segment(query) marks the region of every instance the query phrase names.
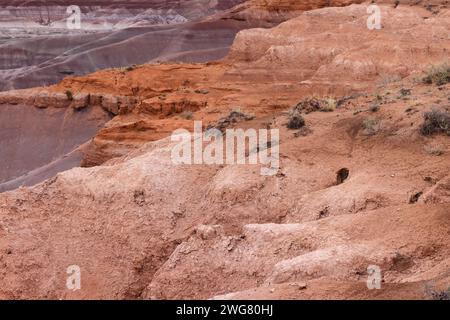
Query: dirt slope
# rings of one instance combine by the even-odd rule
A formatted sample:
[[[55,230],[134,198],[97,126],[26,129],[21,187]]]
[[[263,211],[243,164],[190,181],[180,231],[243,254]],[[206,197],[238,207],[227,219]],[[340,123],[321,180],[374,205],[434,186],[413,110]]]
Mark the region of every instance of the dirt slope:
[[[136,102],[121,111],[119,116],[97,135],[86,157],[86,165],[99,164],[112,157],[124,154],[138,142],[158,139],[165,135],[154,128],[164,128],[163,132],[170,132],[181,125],[179,116],[182,111],[195,111],[194,119],[203,120],[205,124],[227,114],[232,109],[238,107],[250,113],[265,115],[288,108],[304,96],[312,94],[338,98],[371,89],[375,85],[382,85],[422,71],[432,64],[447,60],[450,47],[447,31],[450,26],[447,9],[436,15],[420,7],[400,6],[383,6],[383,30],[369,30],[366,26],[366,5],[352,5],[344,8],[328,8],[311,11],[271,29],[253,29],[241,31],[237,36],[226,60],[217,63],[201,64],[165,64],[140,66],[133,70],[116,70],[102,71],[85,77],[67,78],[56,86],[49,88],[50,92],[64,92],[68,90],[78,93],[105,95],[117,94],[130,97]],[[140,126],[148,129],[136,131],[133,126]],[[121,144],[116,147],[117,139]]]
[[[155,299],[198,298],[235,299],[244,298],[267,299],[429,299],[450,286],[450,175],[450,140],[446,134],[422,135],[423,113],[433,108],[448,112],[450,85],[422,84],[423,70],[448,58],[449,11],[443,7],[435,14],[418,5],[383,6],[383,30],[366,29],[366,4],[308,11],[272,29],[256,29],[239,32],[227,60],[205,64],[163,64],[139,66],[133,69],[109,70],[82,77],[71,77],[52,87],[0,94],[2,104],[41,104],[33,95],[39,93],[49,103],[77,109],[80,100],[85,101],[82,110],[101,109],[115,116],[96,136],[85,151],[84,162],[92,168],[74,168],[31,188],[23,188],[0,194],[0,298],[122,299],[133,298]],[[174,165],[170,157],[174,143],[165,137],[178,127],[192,128],[194,118],[212,124],[236,107],[256,118],[231,125],[244,128],[280,128],[280,169],[277,175],[261,176],[259,165]],[[316,111],[303,114],[308,130],[287,130],[288,109],[312,94],[333,97],[337,105],[327,112]],[[66,290],[66,268],[71,265],[79,265],[82,273],[82,290]],[[367,267],[374,264],[381,268],[383,279],[382,290],[367,290]],[[345,167],[349,176],[339,180],[336,173]],[[68,89],[76,98],[69,104],[64,94]]]
[[[149,62],[153,60],[162,60],[204,62],[224,57],[237,31],[250,26],[245,22],[236,20],[231,17],[225,21],[211,20],[206,23],[195,23],[204,17],[227,9],[240,2],[232,0],[206,1],[191,0],[185,1],[157,1],[121,2],[112,3],[108,1],[81,2],[81,30],[68,30],[66,26],[68,1],[51,2],[37,1],[30,3],[22,1],[9,1],[5,4],[0,4],[0,91],[41,86],[57,83],[67,75],[84,75],[100,69],[114,67],[122,67]],[[53,22],[50,26],[42,26],[36,22],[42,15],[46,19],[48,14]]]

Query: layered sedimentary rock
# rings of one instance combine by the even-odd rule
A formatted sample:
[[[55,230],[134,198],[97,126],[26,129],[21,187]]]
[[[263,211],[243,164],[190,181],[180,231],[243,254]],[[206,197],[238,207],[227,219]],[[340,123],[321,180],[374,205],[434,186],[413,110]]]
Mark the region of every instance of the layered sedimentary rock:
[[[34,3],[8,2],[0,10],[0,90],[18,89],[53,84],[67,76],[75,74],[79,75],[110,67],[118,67],[144,63],[156,60],[175,60],[203,62],[221,58],[226,54],[236,32],[250,25],[234,19],[223,21],[214,20],[204,23],[196,23],[204,17],[228,8],[240,1],[143,1],[127,3],[106,1],[78,3],[81,9],[80,22],[80,29],[68,29],[67,24],[69,17],[65,9],[73,3],[62,1],[53,3],[39,2]]]
[[[448,10],[434,16],[425,10],[412,10],[406,6],[401,6],[394,9],[390,6],[381,6],[382,25],[380,30],[367,28],[367,5],[352,5],[344,8],[329,8],[306,13],[268,31],[261,29],[244,30],[237,35],[229,56],[236,64],[236,73],[232,70],[227,73],[231,75],[236,74],[236,79],[255,78],[261,81],[303,81],[303,86],[310,91],[312,86],[354,89],[356,87],[364,88],[378,78],[379,81],[405,77],[413,71],[443,60],[449,49],[448,34],[446,30],[449,26]],[[424,41],[416,41],[418,36]]]
[[[247,30],[239,33],[225,61],[203,64],[176,64],[166,63],[99,72],[83,77],[69,77],[56,86],[0,95],[4,105],[46,99],[61,107],[53,110],[102,110],[115,115],[84,150],[84,159],[91,168],[74,168],[31,188],[24,188],[0,194],[0,274],[3,280],[0,294],[1,298],[141,298],[150,299],[205,298],[228,299],[251,298],[356,298],[427,299],[447,290],[450,283],[448,169],[450,158],[450,140],[445,134],[422,136],[423,113],[433,107],[448,111],[449,84],[437,85],[420,82],[429,65],[446,61],[450,47],[448,39],[449,13],[445,8],[435,13],[422,7],[402,4],[382,6],[383,21],[381,30],[367,30],[367,4],[307,11],[275,28]],[[228,122],[221,120],[232,111],[249,115],[243,122],[229,123],[230,127],[280,129],[280,169],[274,176],[261,176],[261,165],[176,165],[170,157],[174,143],[168,137],[173,130],[180,128],[192,129],[193,120],[202,120],[204,126]],[[286,126],[289,117],[288,110],[310,94],[335,101],[333,108],[302,113],[308,130],[289,130]],[[72,291],[65,289],[67,266],[81,267],[82,290]],[[366,284],[369,265],[379,265],[383,280],[380,290],[368,290]],[[73,95],[72,103],[63,99]]]
[[[0,108],[1,112],[0,123],[1,137],[0,141],[2,166],[0,170],[0,192],[17,188],[22,185],[33,185],[51,177],[60,172],[81,164],[83,156],[80,146],[90,140],[106,122],[111,119],[110,113],[98,106],[89,106],[87,96],[78,96],[70,101],[65,94],[51,94],[44,92],[32,92],[20,91],[18,92],[10,92],[6,95],[0,95]]]
[[[124,114],[114,120],[108,128],[108,133],[102,132],[93,140],[91,152],[96,154],[87,163],[91,165],[100,163],[124,152],[123,147],[118,148],[120,152],[113,151],[116,137],[113,127],[117,127],[118,136],[148,136],[141,131],[127,130],[122,127],[121,120],[128,126],[131,122],[145,122],[154,127],[163,126],[169,133],[177,126],[171,126],[166,116],[175,116],[183,111],[198,111],[193,118],[208,122],[236,107],[243,107],[251,113],[267,114],[291,106],[302,97],[309,94],[342,97],[365,91],[376,85],[385,85],[426,69],[431,65],[447,60],[450,44],[447,40],[449,24],[448,11],[443,11],[439,14],[433,14],[422,8],[406,6],[394,7],[390,5],[382,6],[383,24],[380,30],[367,29],[367,5],[353,5],[340,8],[326,8],[307,12],[271,29],[252,29],[239,32],[228,56],[223,62],[206,64],[174,64],[144,65],[132,70],[114,70],[101,72],[82,78],[67,78],[58,85],[49,89],[56,93],[71,90],[75,93],[110,94],[134,97],[137,107],[128,114]],[[131,138],[129,147],[135,147],[135,140]],[[120,143],[126,144],[126,137]],[[155,112],[164,108],[164,112]]]
[[[255,128],[265,127],[267,122],[281,129],[281,168],[279,174],[271,177],[260,176],[259,165],[206,166],[174,165],[170,157],[173,144],[168,138],[148,144],[122,158],[94,168],[70,170],[36,187],[1,194],[2,237],[0,241],[4,284],[0,292],[3,298],[209,298],[270,297],[279,298],[429,298],[427,287],[442,291],[449,280],[448,269],[448,199],[439,195],[446,191],[450,145],[446,136],[425,138],[420,135],[421,113],[405,114],[410,103],[396,96],[402,87],[412,88],[412,99],[420,104],[417,110],[425,110],[430,97],[427,93],[431,88],[434,99],[443,99],[447,91],[406,81],[389,86],[390,93],[375,116],[384,123],[379,133],[369,136],[364,131],[364,120],[375,115],[366,107],[376,98],[372,95],[355,99],[334,112],[314,112],[304,116],[313,133],[299,138],[281,125],[287,121],[284,115],[257,118],[245,124]],[[382,290],[369,291],[365,286],[367,265],[378,264],[383,270]],[[82,271],[83,289],[75,292],[64,289],[68,265],[79,265]],[[336,172],[345,165],[350,175],[341,185],[336,185]],[[438,157],[424,151],[429,144],[438,144],[445,155]],[[427,196],[410,205],[411,196],[420,192]],[[431,193],[442,200],[430,202]],[[27,237],[26,230],[34,231]]]

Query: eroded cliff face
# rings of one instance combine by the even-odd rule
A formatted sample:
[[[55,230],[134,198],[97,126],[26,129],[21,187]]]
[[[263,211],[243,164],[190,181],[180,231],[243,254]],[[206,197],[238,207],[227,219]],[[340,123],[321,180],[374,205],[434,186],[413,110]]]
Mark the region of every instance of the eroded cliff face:
[[[239,33],[226,60],[212,64],[173,65],[169,64],[147,65],[118,70],[103,71],[86,77],[78,78],[69,77],[60,84],[46,89],[12,92],[3,95],[3,103],[33,104],[38,107],[53,106],[64,106],[79,109],[89,106],[100,107],[112,115],[120,115],[102,129],[84,152],[83,164],[87,166],[98,165],[114,157],[123,155],[147,141],[161,139],[180,126],[187,126],[191,122],[179,117],[184,111],[195,112],[195,117],[204,120],[206,124],[226,114],[230,109],[240,106],[253,113],[267,114],[290,106],[302,97],[311,93],[339,97],[366,90],[376,85],[400,79],[445,59],[449,48],[446,40],[448,25],[447,11],[436,15],[420,7],[401,6],[396,8],[390,5],[382,6],[383,28],[379,30],[367,30],[365,23],[367,18],[366,5],[355,5],[342,8],[329,8],[308,12],[273,29],[250,29]],[[75,96],[74,102],[68,101],[66,94],[67,90]],[[422,40],[409,36],[412,31]],[[271,92],[279,93],[275,98]]]
[[[0,192],[16,188],[22,185],[33,185],[53,176],[57,173],[80,165],[83,153],[78,147],[93,138],[110,118],[107,112],[97,107],[90,108],[85,110],[78,110],[66,108],[59,108],[41,109],[33,106],[20,104],[22,105],[1,105],[2,116],[0,118],[0,147],[2,151],[0,158],[3,164],[0,170]]]
[[[351,100],[334,112],[315,112],[304,116],[312,133],[300,137],[284,127],[288,116],[275,112],[241,124],[253,128],[281,128],[281,170],[276,176],[262,177],[258,166],[249,165],[209,166],[205,165],[179,166],[173,164],[171,158],[173,143],[167,138],[146,144],[135,151],[98,167],[72,169],[38,186],[0,194],[1,236],[0,244],[3,284],[0,295],[4,298],[207,298],[225,294],[224,298],[429,298],[427,286],[443,291],[449,280],[448,241],[449,220],[448,171],[450,144],[447,136],[424,137],[419,133],[423,112],[434,99],[442,100],[440,107],[444,108],[449,85],[440,90],[426,85],[416,86],[412,79],[389,85],[377,114],[368,108],[376,100],[377,91]],[[82,290],[75,292],[64,289],[67,265],[80,265],[82,272]],[[365,288],[366,269],[371,263],[382,267],[384,280],[381,291]],[[381,130],[372,135],[365,132],[364,122],[372,117],[382,122]],[[349,178],[343,183],[336,186],[336,172],[343,167],[349,168]],[[408,101],[401,98],[400,91],[405,88],[413,89]],[[428,150],[437,148],[444,154],[437,156]],[[422,193],[417,202],[410,203],[414,196]]]
[[[171,0],[121,1],[100,0],[96,1],[77,1],[77,4],[81,9],[83,13],[89,13],[86,18],[97,16],[100,20],[105,19],[105,21],[116,22],[130,17],[129,15],[136,15],[144,13],[148,10],[156,10],[162,14],[170,12],[176,13],[189,20],[198,19],[207,15],[223,10],[228,9],[244,1],[241,0],[183,0],[185,1]],[[74,4],[70,1],[62,0],[47,1],[39,0],[32,1],[14,0],[4,0],[0,2],[1,21],[15,22],[17,18],[28,19],[28,22],[47,22],[49,17],[51,22],[55,22],[67,16],[65,10],[70,6]],[[108,12],[111,16],[107,17]]]
[[[444,133],[424,137],[420,131],[424,113],[433,107],[448,111],[449,84],[438,85],[419,82],[428,66],[447,60],[449,49],[449,10],[441,6],[437,13],[420,6],[382,4],[382,29],[367,30],[367,3],[308,10],[274,28],[245,30],[238,34],[226,59],[208,64],[164,63],[101,71],[82,77],[70,77],[51,87],[3,93],[0,97],[1,107],[24,104],[31,108],[47,107],[49,112],[60,108],[74,112],[98,110],[114,116],[83,149],[86,168],[74,168],[31,188],[23,188],[0,194],[0,273],[4,284],[0,289],[1,298],[137,298],[154,299],[201,298],[232,299],[247,298],[310,299],[333,298],[417,299],[432,298],[432,290],[445,291],[450,284],[449,233],[450,192],[449,187],[450,140]],[[175,165],[170,157],[174,142],[168,136],[177,128],[193,129],[193,120],[202,120],[204,127],[215,123],[238,107],[250,117],[238,123],[220,122],[231,127],[280,129],[280,171],[274,176],[261,176],[259,165]],[[311,95],[335,100],[334,109],[303,114],[308,130],[293,131],[286,128],[289,108]],[[79,265],[82,272],[82,289],[74,292],[64,289],[69,265]],[[382,290],[366,290],[367,266],[380,265],[383,277]],[[346,169],[345,179],[336,175]]]

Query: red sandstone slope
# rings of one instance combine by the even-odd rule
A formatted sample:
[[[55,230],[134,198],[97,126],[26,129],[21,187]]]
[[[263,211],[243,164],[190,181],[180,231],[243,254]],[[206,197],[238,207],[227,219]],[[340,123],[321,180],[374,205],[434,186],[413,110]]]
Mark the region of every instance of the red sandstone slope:
[[[231,18],[226,20],[210,19],[206,22],[196,23],[206,16],[225,10],[240,2],[232,0],[206,1],[202,0],[174,1],[149,0],[149,1],[128,2],[120,1],[112,4],[108,1],[81,2],[81,30],[68,30],[66,26],[68,1],[56,1],[48,3],[44,1],[27,2],[19,1],[0,2],[0,91],[41,86],[56,83],[69,74],[84,75],[104,68],[127,66],[161,60],[203,62],[224,57],[237,31],[250,26],[261,26],[255,20],[253,25]],[[47,14],[53,22],[50,26],[42,26],[36,22],[43,17],[47,20]]]
[[[443,291],[449,286],[450,140],[444,135],[423,136],[420,132],[424,112],[434,107],[448,109],[449,84],[438,86],[418,82],[428,65],[446,60],[450,47],[447,36],[449,11],[443,9],[434,14],[420,7],[383,5],[383,30],[370,31],[365,27],[366,5],[309,11],[270,30],[257,29],[240,32],[227,59],[219,63],[143,65],[131,70],[109,70],[78,78],[69,78],[54,87],[6,93],[0,96],[2,103],[53,104],[76,110],[102,109],[116,115],[94,139],[85,157],[86,164],[105,164],[91,168],[75,168],[32,188],[23,188],[0,195],[0,272],[4,284],[0,290],[2,298],[260,298],[339,298],[424,299],[432,297],[430,290]],[[162,138],[178,127],[192,128],[192,121],[181,115],[182,111],[192,110],[194,119],[213,123],[238,105],[243,112],[255,114],[256,119],[236,124],[244,128],[280,128],[280,173],[270,177],[260,176],[259,166],[245,165],[207,166],[177,166],[171,162],[170,153],[173,142]],[[309,130],[305,132],[288,131],[286,110],[305,96],[324,93],[339,100],[339,106],[332,112],[314,112],[304,115]],[[82,290],[72,292],[65,289],[66,267],[75,264],[82,269]],[[367,268],[371,263],[381,266],[384,281],[381,290],[366,290]],[[350,174],[343,184],[336,184],[336,172],[345,166]],[[68,89],[74,94],[73,102],[63,98]],[[376,128],[367,126],[375,120]]]

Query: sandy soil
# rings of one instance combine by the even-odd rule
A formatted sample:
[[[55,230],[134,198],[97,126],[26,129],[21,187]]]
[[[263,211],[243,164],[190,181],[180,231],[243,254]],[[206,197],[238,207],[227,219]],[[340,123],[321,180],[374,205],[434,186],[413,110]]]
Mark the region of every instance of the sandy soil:
[[[33,187],[21,188],[0,194],[0,298],[21,299],[393,299],[432,299],[450,287],[450,139],[444,132],[425,136],[421,132],[425,112],[434,109],[449,113],[450,84],[428,84],[421,81],[430,65],[446,62],[450,48],[448,37],[450,12],[443,1],[430,8],[403,1],[398,7],[389,2],[382,6],[383,29],[367,30],[367,4],[308,9],[292,7],[299,15],[275,27],[239,31],[225,60],[207,63],[161,63],[140,65],[129,69],[104,70],[82,77],[68,77],[54,86],[0,94],[0,108],[13,104],[27,108],[91,112],[96,109],[113,117],[82,150],[84,167],[70,169]],[[280,170],[273,176],[260,175],[261,165],[175,165],[170,156],[175,143],[168,136],[177,128],[192,129],[194,119],[213,125],[237,107],[250,118],[227,125],[231,128],[279,128]],[[288,130],[289,109],[310,96],[334,100],[334,108],[302,113],[307,129]],[[73,291],[66,289],[67,267],[73,265],[81,266],[81,290]],[[380,266],[382,278],[381,290],[369,290],[366,285],[369,265]],[[245,13],[257,17],[254,0],[244,6]],[[272,3],[288,11],[293,2],[280,0]],[[68,90],[76,97],[70,103],[64,95]]]

